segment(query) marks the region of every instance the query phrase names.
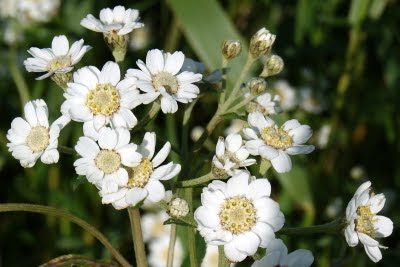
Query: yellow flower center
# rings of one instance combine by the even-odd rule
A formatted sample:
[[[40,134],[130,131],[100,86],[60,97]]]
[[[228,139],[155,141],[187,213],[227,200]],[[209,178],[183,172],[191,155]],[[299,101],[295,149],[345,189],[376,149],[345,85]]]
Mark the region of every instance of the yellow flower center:
[[[67,55],[65,56],[60,56],[53,59],[48,63],[48,69],[51,71],[55,71],[63,69],[71,66],[72,64],[71,57]]]
[[[229,231],[234,234],[238,234],[247,231],[256,224],[257,217],[256,216],[256,210],[251,200],[250,200],[243,196],[234,196],[236,197],[227,198],[221,207],[219,215],[221,225],[224,229]]]
[[[355,220],[355,228],[356,232],[366,233],[364,234],[370,235],[376,232],[374,225],[377,221],[378,220],[373,220],[374,215],[376,214],[371,213],[370,206],[368,205],[366,206],[360,206],[358,207],[356,212],[358,216]]]
[[[153,168],[152,163],[149,158],[143,158],[141,163],[137,166],[132,168],[127,169],[129,177],[127,186],[130,188],[136,187],[140,187],[143,188],[147,183],[150,177],[153,172]]]
[[[42,151],[48,147],[49,143],[50,137],[48,129],[42,126],[36,126],[31,129],[26,139],[26,142],[29,148],[33,150],[34,152],[38,152]]]
[[[168,93],[173,94],[177,93],[179,86],[178,82],[175,76],[167,72],[162,71],[152,77],[152,82],[155,89],[158,90],[159,87],[164,87]]]
[[[271,146],[277,149],[286,149],[292,146],[293,142],[292,137],[287,133],[289,132],[284,131],[283,128],[275,128],[274,125],[269,127],[265,128],[261,131],[261,136],[264,141],[267,145]]]
[[[102,114],[106,116],[110,116],[117,111],[120,105],[120,96],[118,91],[116,87],[110,84],[97,84],[95,89],[91,90],[87,95],[86,104],[90,109],[93,114]]]
[[[110,174],[116,171],[120,168],[121,164],[121,158],[119,154],[114,150],[101,150],[98,154],[95,159],[95,162],[96,166],[106,174]]]

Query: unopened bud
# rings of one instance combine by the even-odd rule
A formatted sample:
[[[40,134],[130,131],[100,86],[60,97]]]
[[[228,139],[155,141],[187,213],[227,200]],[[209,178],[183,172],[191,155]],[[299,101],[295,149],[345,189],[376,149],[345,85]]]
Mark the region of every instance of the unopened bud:
[[[112,52],[113,55],[116,62],[120,62],[124,60],[127,49],[128,42],[129,38],[129,35],[118,35],[117,33],[111,32],[112,33],[107,33],[103,34],[104,39],[107,44]]]
[[[189,212],[189,207],[187,201],[183,199],[176,197],[178,198],[175,198],[169,202],[169,210],[168,208],[169,214],[173,217],[178,218],[185,217]]]
[[[284,63],[282,58],[280,56],[276,55],[270,55],[265,62],[263,71],[262,72],[260,75],[260,77],[267,77],[272,76],[278,74],[282,71],[284,67]]]
[[[225,59],[229,60],[234,58],[238,56],[240,54],[241,50],[241,44],[239,41],[231,40],[225,40],[222,45],[222,53],[225,58]]]
[[[258,58],[259,56],[268,54],[272,48],[272,46],[275,40],[276,36],[276,35],[270,33],[266,28],[262,28],[253,35],[250,42],[250,52],[253,57]]]
[[[251,94],[255,96],[260,94],[266,90],[267,86],[267,82],[262,78],[252,78],[248,83],[248,87],[250,91]]]

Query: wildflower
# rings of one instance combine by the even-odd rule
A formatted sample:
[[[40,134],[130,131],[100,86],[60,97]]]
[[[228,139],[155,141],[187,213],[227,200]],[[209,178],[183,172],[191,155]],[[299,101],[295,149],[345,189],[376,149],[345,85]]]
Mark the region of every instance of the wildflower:
[[[18,117],[13,120],[7,134],[7,139],[11,142],[7,144],[9,150],[16,159],[20,160],[21,165],[26,168],[34,166],[39,156],[44,164],[50,164],[58,162],[59,157],[59,153],[57,150],[59,133],[70,120],[66,117],[62,116],[55,121],[49,126],[47,104],[41,99],[40,99],[27,102],[24,107],[24,118]]]
[[[280,105],[283,111],[289,111],[295,108],[297,104],[297,99],[296,92],[294,89],[287,81],[283,80],[279,80],[274,83],[273,89],[274,88],[275,89],[275,93],[279,96]]]
[[[140,104],[139,92],[135,85],[135,78],[128,78],[120,79],[120,67],[114,62],[107,62],[103,67],[101,71],[94,66],[84,67],[75,72],[73,78],[73,82],[69,83],[64,96],[66,99],[62,105],[61,112],[73,120],[88,123],[92,123],[95,130],[97,131],[102,127],[111,122],[114,128],[123,127],[131,129],[138,123],[136,118],[131,110]]]
[[[179,73],[183,65],[185,56],[182,52],[178,51],[172,54],[168,53],[163,53],[161,50],[156,49],[148,51],[146,59],[146,64],[142,61],[138,59],[137,64],[140,70],[134,69],[130,69],[126,72],[128,77],[133,77],[138,78],[137,85],[144,93],[142,95],[143,103],[147,104],[152,102],[161,97],[161,108],[164,113],[175,113],[178,108],[177,102],[186,103],[191,102],[196,98],[199,93],[199,88],[191,83],[200,81],[203,78],[201,74],[186,71]]]
[[[379,248],[388,248],[379,244],[379,242],[374,238],[382,238],[391,235],[393,228],[393,223],[388,217],[377,215],[377,214],[384,206],[386,199],[384,194],[375,194],[370,190],[371,182],[367,181],[359,187],[350,201],[346,209],[346,216],[347,226],[345,229],[344,233],[347,243],[352,247],[356,246],[360,241],[364,246],[364,248],[369,258],[374,262],[379,262],[382,258],[382,254]]]
[[[307,125],[301,125],[296,119],[289,120],[280,127],[278,127],[272,119],[268,117],[264,117],[261,112],[254,112],[249,114],[248,119],[251,128],[246,128],[243,130],[244,134],[251,140],[246,142],[246,149],[253,155],[260,155],[264,158],[271,161],[272,165],[277,172],[282,173],[290,171],[292,167],[292,164],[289,155],[306,154],[311,153],[314,149],[314,145],[302,145],[312,136],[312,129]]]
[[[145,213],[142,217],[141,222],[143,238],[144,242],[148,242],[152,240],[154,240],[161,237],[162,236],[168,236],[170,232],[171,225],[168,224],[164,225],[164,222],[169,218],[170,218],[166,212],[167,211],[162,210],[156,213]]]
[[[149,265],[155,267],[163,267],[167,265],[168,254],[169,244],[169,235],[165,235],[149,243],[149,251],[150,251],[148,259],[149,261]],[[184,259],[184,251],[181,239],[178,236],[175,243],[174,252],[173,267],[181,267]]]
[[[228,180],[227,183],[217,180],[215,180],[206,187],[201,195],[201,201],[202,205],[195,211],[194,216],[198,224],[198,229],[208,245],[223,245],[225,254],[228,259],[233,262],[243,261],[248,256],[254,255],[259,246],[265,248],[275,237],[275,232],[282,228],[284,221],[284,217],[277,203],[270,198],[271,188],[270,184],[267,179],[250,179],[250,175],[246,172],[241,172]]]
[[[250,43],[250,52],[252,56],[256,58],[262,55],[266,55],[267,54],[271,51],[272,47],[273,44],[276,38],[276,35],[270,33],[266,28],[261,28],[257,33],[252,36]]]
[[[281,112],[280,103],[280,99],[278,95],[272,95],[269,93],[264,93],[256,97],[248,104],[247,109],[249,113],[258,111],[262,113],[264,116],[276,114],[280,112]]]
[[[185,217],[189,212],[189,207],[187,201],[183,199],[176,197],[178,198],[175,198],[169,202],[169,214],[173,217],[178,218]]]

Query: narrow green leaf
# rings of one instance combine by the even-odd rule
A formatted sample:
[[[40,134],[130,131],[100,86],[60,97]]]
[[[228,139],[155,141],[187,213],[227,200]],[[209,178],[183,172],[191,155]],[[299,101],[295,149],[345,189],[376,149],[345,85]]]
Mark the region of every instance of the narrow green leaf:
[[[368,13],[368,9],[370,1],[368,0],[352,0],[348,18],[349,23],[353,25],[361,24],[365,18]]]

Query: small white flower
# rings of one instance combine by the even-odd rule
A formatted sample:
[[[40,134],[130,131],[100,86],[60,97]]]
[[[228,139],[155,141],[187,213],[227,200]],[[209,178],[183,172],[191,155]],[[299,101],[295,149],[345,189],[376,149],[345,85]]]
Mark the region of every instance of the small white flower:
[[[123,209],[129,206],[134,206],[146,199],[151,202],[158,202],[165,197],[165,189],[161,181],[172,179],[175,176],[180,172],[181,166],[177,164],[170,163],[160,166],[169,155],[171,149],[171,145],[168,141],[159,152],[154,156],[156,141],[156,134],[147,132],[144,137],[142,144],[138,148],[138,152],[142,155],[142,159],[139,165],[133,168],[128,168],[129,179],[126,185],[119,188],[117,192],[111,193],[100,191],[100,195],[102,196],[102,201],[105,205],[111,203],[117,209]]]
[[[29,101],[26,105],[25,103],[24,112],[25,118],[18,117],[13,120],[7,134],[7,139],[11,142],[7,144],[9,150],[16,159],[18,159],[23,167],[33,167],[40,156],[42,162],[46,164],[50,164],[58,162],[59,157],[59,153],[57,150],[59,133],[70,120],[66,117],[62,116],[55,121],[49,127],[48,114],[48,109],[46,103],[41,99]]]
[[[326,147],[329,141],[329,139],[331,132],[331,125],[327,124],[324,124],[319,130],[317,134],[317,143],[318,147],[322,149]]]
[[[265,256],[260,260],[254,262],[250,267],[274,267],[278,266],[293,267],[310,267],[314,260],[313,254],[309,250],[301,249],[296,250],[288,255],[288,250],[287,248],[281,239],[275,239],[270,242],[267,248],[267,252]]]
[[[310,88],[303,88],[299,90],[299,104],[302,109],[310,113],[315,114],[320,114],[324,109],[325,108],[323,104],[320,99],[317,98],[317,97]]]
[[[311,153],[314,149],[314,145],[302,145],[312,136],[312,129],[307,125],[301,125],[297,120],[293,119],[286,122],[279,128],[272,119],[268,117],[264,117],[261,112],[254,112],[249,114],[248,118],[248,122],[251,128],[245,128],[243,132],[250,141],[246,141],[246,149],[253,155],[260,155],[264,158],[271,161],[272,165],[277,172],[282,173],[290,171],[292,167],[292,164],[289,155],[306,154]]]
[[[242,138],[239,134],[229,134],[226,138],[220,137],[217,143],[216,148],[216,156],[215,154],[212,161],[213,167],[214,167],[222,171],[226,174],[232,175],[234,174],[234,170],[242,167],[246,167],[256,163],[256,159],[249,159],[249,152],[244,145]]]
[[[148,258],[150,267],[165,267],[167,264],[169,244],[169,239],[170,241],[169,235],[164,235],[150,243],[149,246],[150,253]],[[175,243],[173,263],[173,267],[181,267],[184,259],[184,251],[182,243],[178,236]]]
[[[134,167],[140,164],[142,157],[136,150],[138,146],[130,142],[130,132],[125,128],[112,129],[108,127],[104,127],[99,130],[98,143],[86,136],[80,137],[75,149],[82,158],[80,158],[74,162],[77,174],[86,176],[89,182],[93,183],[104,192],[111,193],[118,191],[118,186],[125,186],[128,182],[128,174],[127,167]]]
[[[241,172],[231,178],[226,183],[219,180],[215,180],[202,190],[201,201],[202,205],[195,211],[194,216],[198,224],[198,229],[200,233],[204,238],[207,244],[214,245],[223,245],[226,257],[231,261],[236,262],[243,261],[247,256],[251,256],[257,251],[258,247],[266,248],[270,241],[275,238],[275,232],[281,229],[284,223],[284,217],[277,203],[270,198],[271,188],[270,184],[267,179],[250,179],[249,173],[245,172]]]
[[[272,95],[269,93],[264,93],[254,98],[254,100],[249,103],[248,107],[248,111],[251,112],[259,111],[260,112],[265,116],[272,115],[279,113],[281,111],[280,104],[280,97],[277,95]],[[247,96],[250,96],[250,93],[247,93]]]
[[[143,237],[144,242],[148,242],[151,240],[153,240],[165,235],[169,235],[171,226],[170,224],[165,225],[163,224],[169,217],[165,210],[162,210],[156,213],[146,213],[146,214],[142,216],[141,222]]]
[[[283,80],[279,80],[274,83],[273,89],[274,88],[275,89],[275,93],[279,96],[280,105],[283,111],[288,111],[292,110],[296,107],[297,103],[297,99],[296,92],[294,89],[287,81]]]
[[[60,4],[60,0],[34,0],[36,1],[28,0],[20,0],[16,1],[18,10],[17,17],[18,20],[27,25],[31,22],[48,22],[57,14]]]
[[[135,85],[136,78],[124,78],[122,81],[120,75],[120,69],[117,63],[109,61],[105,64],[101,71],[94,66],[84,67],[76,71],[73,76],[73,82],[69,83],[64,96],[66,99],[62,105],[61,110],[64,115],[69,116],[72,120],[86,123],[93,124],[93,127],[87,126],[89,128],[93,128],[97,131],[102,127],[111,122],[114,128],[123,127],[131,129],[137,124],[137,119],[131,110],[141,104],[139,93]]]
[[[82,19],[81,24],[83,27],[87,28],[96,32],[101,32],[106,34],[110,33],[120,35],[125,35],[129,33],[134,29],[143,27],[145,25],[137,21],[140,19],[139,15],[139,11],[135,9],[126,9],[122,6],[115,6],[113,10],[109,8],[102,9],[100,12],[100,20],[95,18],[94,16],[90,14],[86,16],[86,18]]]
[[[380,243],[374,238],[382,238],[391,235],[393,230],[393,223],[388,217],[377,215],[377,214],[384,206],[386,199],[384,194],[375,194],[370,190],[371,182],[367,181],[359,187],[350,201],[346,209],[346,214],[347,226],[345,229],[344,233],[347,243],[352,247],[356,246],[361,241],[368,256],[373,262],[379,262],[382,258],[382,254],[379,248],[387,248],[379,244]]]
[[[83,39],[73,43],[71,47],[69,47],[69,43],[65,35],[61,35],[53,38],[52,44],[52,48],[48,48],[40,49],[35,47],[31,47],[28,51],[33,57],[26,59],[24,62],[25,67],[28,72],[47,72],[47,73],[35,79],[40,80],[46,78],[56,73],[66,73],[70,72],[73,68],[73,66],[79,62],[87,51],[88,51],[92,48],[87,45],[83,45],[84,42]]]
[[[183,65],[185,56],[182,52],[178,51],[172,54],[168,53],[163,53],[161,50],[155,49],[148,51],[146,59],[146,64],[142,61],[138,59],[137,64],[140,70],[134,69],[130,69],[126,72],[128,77],[135,77],[138,79],[137,86],[145,93],[141,95],[144,104],[148,104],[154,101],[160,96],[161,98],[161,108],[164,113],[175,113],[178,108],[177,102],[186,103],[191,102],[196,98],[199,93],[199,88],[192,83],[200,81],[203,78],[201,74],[186,71],[179,73]]]

